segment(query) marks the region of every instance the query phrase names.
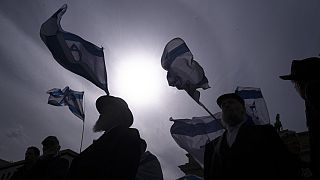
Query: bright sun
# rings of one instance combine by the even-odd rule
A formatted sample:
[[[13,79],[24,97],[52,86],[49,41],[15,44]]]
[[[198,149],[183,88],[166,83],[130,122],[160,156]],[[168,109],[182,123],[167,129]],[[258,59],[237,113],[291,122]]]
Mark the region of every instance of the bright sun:
[[[148,105],[158,101],[161,85],[162,79],[166,77],[160,77],[164,74],[161,73],[162,69],[160,63],[161,62],[157,63],[156,59],[142,55],[138,56],[131,56],[129,60],[122,61],[117,64],[117,72],[116,76],[117,82],[117,90],[121,96],[127,101],[132,104],[137,105]]]

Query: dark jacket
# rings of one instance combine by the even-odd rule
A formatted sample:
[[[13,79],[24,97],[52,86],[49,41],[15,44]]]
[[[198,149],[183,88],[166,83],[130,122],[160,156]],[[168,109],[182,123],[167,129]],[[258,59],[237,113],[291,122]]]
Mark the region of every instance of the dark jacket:
[[[134,180],[139,163],[140,157],[140,138],[138,130],[131,128],[123,127],[119,126],[104,134],[96,141],[92,144],[86,149],[77,157],[73,160],[69,171],[68,178],[70,180],[99,180],[103,179],[110,180]]]
[[[34,168],[28,169],[27,169],[25,165],[23,166],[18,168],[11,177],[10,180],[33,180],[34,178],[35,173],[34,172]]]
[[[163,180],[163,175],[160,163],[157,157],[150,152],[148,150],[141,155],[140,163],[137,171],[136,178],[135,180]]]
[[[298,162],[294,160],[292,156],[274,129],[271,125],[250,125],[245,122],[240,128],[237,136],[231,148],[227,145],[226,132],[220,137],[211,142],[206,145],[204,160],[204,174],[205,180],[236,179],[270,179],[274,180],[279,179],[300,179],[300,172]]]
[[[307,124],[309,132],[310,144],[311,167],[314,178],[315,179],[319,179],[320,177],[320,83],[319,81],[317,82],[313,82],[307,83],[306,88],[305,96],[306,96],[305,100],[306,112]]]
[[[69,161],[66,159],[59,157],[61,156],[56,156],[54,157],[47,158],[45,159],[39,159],[36,164],[34,168],[35,174],[34,180],[64,180],[66,177],[69,167]]]

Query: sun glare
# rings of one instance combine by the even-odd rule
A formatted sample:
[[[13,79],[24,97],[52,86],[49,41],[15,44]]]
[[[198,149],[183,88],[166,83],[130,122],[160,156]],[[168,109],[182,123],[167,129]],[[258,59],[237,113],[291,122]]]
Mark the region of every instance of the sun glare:
[[[166,77],[160,77],[161,75],[160,71],[162,70],[160,64],[157,60],[150,57],[142,56],[132,56],[124,61],[119,62],[118,66],[117,79],[117,89],[120,95],[130,103],[137,105],[149,105],[158,101],[160,91],[161,87],[160,86],[161,79]]]

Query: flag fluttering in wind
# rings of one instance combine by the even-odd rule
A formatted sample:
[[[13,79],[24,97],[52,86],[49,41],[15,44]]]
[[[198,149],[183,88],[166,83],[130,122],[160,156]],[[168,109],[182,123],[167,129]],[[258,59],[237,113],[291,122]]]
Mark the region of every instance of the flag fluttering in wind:
[[[50,95],[48,99],[48,104],[50,104],[56,106],[68,106],[70,110],[73,114],[79,118],[84,121],[85,117],[83,106],[83,98],[84,92],[73,91],[68,86],[63,89],[63,90],[56,88],[52,89],[46,92]]]
[[[206,144],[211,141],[220,136],[225,131],[221,124],[221,118],[222,112],[214,113],[215,120],[212,116],[194,117],[191,119],[169,119],[175,123],[171,127],[170,131],[173,138],[180,147],[184,149],[203,167],[203,162],[205,147]],[[237,87],[235,92],[244,99],[247,113],[246,118],[254,124],[259,125],[266,124],[270,123],[269,115],[265,101],[259,88],[249,87]]]
[[[168,42],[164,49],[161,59],[161,64],[164,69],[168,71],[167,75],[167,79],[170,86],[173,86],[180,90],[182,89],[186,91],[195,101],[199,103],[200,93],[197,89],[199,88],[206,89],[210,88],[208,84],[208,81],[204,73],[203,69],[193,58],[193,56],[186,44],[181,38],[175,38]]]
[[[107,77],[104,57],[103,48],[100,48],[76,35],[63,30],[60,24],[61,19],[63,15],[67,9],[67,5],[65,4],[55,13],[46,21],[42,25],[40,31],[40,36],[42,40],[51,52],[55,60],[61,65],[68,70],[85,78],[109,94],[107,86]]]
[[[209,142],[220,136],[224,131],[224,129],[219,121],[221,121],[221,112],[214,114],[215,120],[212,116],[194,117],[191,119],[174,119],[170,118],[170,121],[173,121],[174,123],[171,127],[170,132],[173,138],[180,147],[184,149],[203,167],[203,161],[204,155],[205,145]]]
[[[264,99],[261,91],[260,88],[250,87],[237,87],[235,91],[236,95],[237,94],[244,99],[246,108],[247,114],[252,117],[253,122],[258,125],[266,124],[270,124],[270,120],[268,111],[266,103]]]

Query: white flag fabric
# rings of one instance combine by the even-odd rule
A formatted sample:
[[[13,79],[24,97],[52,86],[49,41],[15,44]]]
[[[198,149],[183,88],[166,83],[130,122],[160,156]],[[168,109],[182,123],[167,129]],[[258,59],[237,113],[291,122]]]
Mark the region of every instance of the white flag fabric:
[[[81,76],[85,78],[109,94],[107,86],[107,77],[104,57],[103,48],[100,48],[76,35],[63,30],[60,24],[61,19],[63,15],[67,9],[67,5],[65,4],[55,13],[46,21],[42,25],[40,31],[40,36],[42,40],[48,48],[57,62],[65,68],[72,72]]]
[[[79,118],[84,121],[85,117],[84,111],[83,108],[83,98],[84,92],[73,91],[68,86],[63,89],[63,90],[56,88],[52,89],[46,92],[50,95],[48,99],[48,104],[50,104],[56,106],[68,106],[71,112]]]
[[[203,167],[203,161],[206,142],[207,143],[222,135],[224,129],[221,124],[221,118],[222,112],[214,113],[214,116],[217,120],[210,116],[196,117],[191,118],[193,119],[169,119],[175,123],[171,127],[170,131],[173,138],[180,147],[184,149]],[[247,113],[246,117],[248,121],[256,125],[269,124],[270,122],[269,116],[266,104],[263,97],[260,89],[252,87],[238,87],[234,92],[244,99]]]
[[[251,116],[254,123],[255,124],[259,125],[268,124],[270,123],[270,119],[266,103],[264,99],[261,91],[260,88],[250,87],[237,87],[235,91],[236,95],[237,94],[244,99],[246,107],[247,114]]]
[[[200,96],[200,92],[195,89],[199,88],[206,89],[210,88],[208,84],[208,81],[204,73],[203,69],[193,58],[193,56],[186,44],[181,38],[175,38],[168,42],[164,49],[161,59],[161,64],[164,69],[168,71],[167,75],[167,79],[170,86],[173,86],[180,90],[182,89],[186,91],[195,101],[199,103]]]
[[[170,131],[173,138],[180,147],[184,149],[191,154],[194,159],[199,163],[199,165],[203,167],[203,161],[204,155],[205,145],[209,142],[220,136],[224,132],[224,128],[221,125],[221,112],[214,114],[215,120],[212,116],[194,117],[191,119],[174,119],[170,118],[170,121],[173,121],[174,123],[171,127]]]

